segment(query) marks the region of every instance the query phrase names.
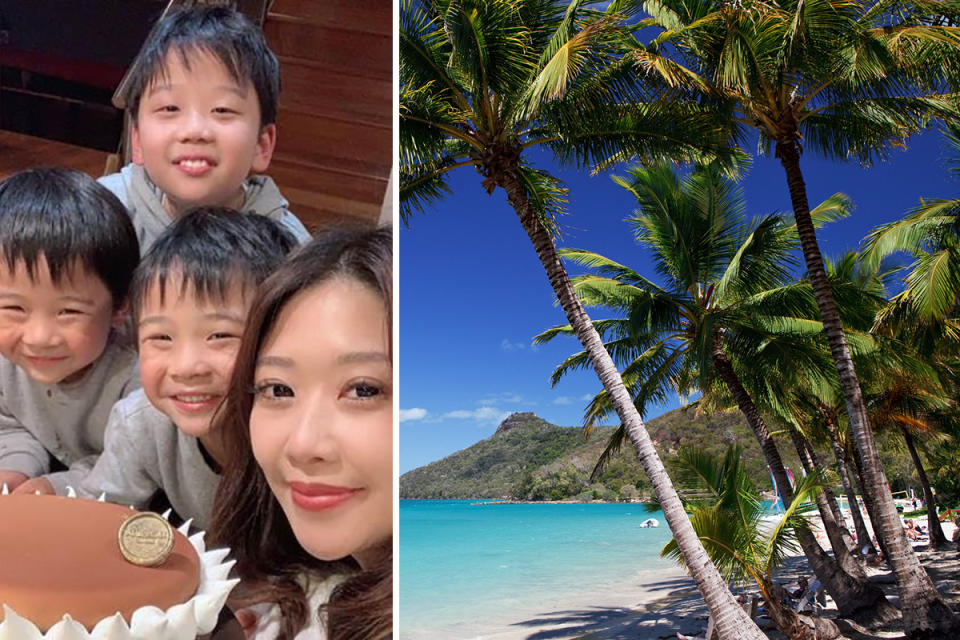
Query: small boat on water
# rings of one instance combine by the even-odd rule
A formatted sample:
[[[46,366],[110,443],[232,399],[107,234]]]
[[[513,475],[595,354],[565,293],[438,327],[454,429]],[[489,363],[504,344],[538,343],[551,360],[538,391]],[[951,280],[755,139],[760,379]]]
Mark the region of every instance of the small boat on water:
[[[654,528],[659,526],[659,521],[654,518],[649,518],[639,525],[643,528]]]

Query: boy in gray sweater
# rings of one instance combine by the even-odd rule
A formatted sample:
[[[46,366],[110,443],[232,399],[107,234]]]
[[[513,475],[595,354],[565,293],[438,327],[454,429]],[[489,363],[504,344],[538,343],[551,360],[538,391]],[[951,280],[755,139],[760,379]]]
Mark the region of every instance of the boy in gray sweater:
[[[269,166],[276,140],[276,122],[279,88],[279,65],[259,29],[240,13],[226,7],[199,5],[176,10],[157,24],[131,68],[125,101],[132,124],[131,139],[132,163],[117,173],[99,179],[128,207],[144,254],[164,228],[185,211],[196,206],[222,206],[266,216],[281,223],[302,242],[310,238],[302,223],[287,209],[288,204],[271,178],[261,175]]]
[[[25,170],[0,182],[0,417],[0,483],[22,492],[37,490],[53,491],[86,474],[101,451],[107,418],[112,405],[139,385],[136,368],[136,354],[121,328],[125,327],[127,290],[140,254],[135,233],[123,206],[110,192],[80,171],[53,168]]]
[[[102,455],[77,490],[88,497],[105,492],[108,500],[143,508],[162,490],[175,512],[204,529],[208,523],[224,459],[220,435],[211,429],[211,420],[225,394],[255,289],[282,261],[296,243],[295,237],[269,218],[206,206],[179,217],[157,240],[136,270],[131,287],[131,306],[137,338],[143,388],[117,403],[111,411]]]

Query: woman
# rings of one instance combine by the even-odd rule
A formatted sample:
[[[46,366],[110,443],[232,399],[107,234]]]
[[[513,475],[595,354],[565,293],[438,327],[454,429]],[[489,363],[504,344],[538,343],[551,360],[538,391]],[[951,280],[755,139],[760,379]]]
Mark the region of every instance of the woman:
[[[392,233],[388,228],[375,231],[334,231],[319,237],[301,249],[261,286],[248,320],[226,400],[218,420],[227,441],[229,460],[217,495],[212,536],[216,543],[230,546],[242,584],[236,603],[246,606],[261,603],[252,633],[255,638],[286,640],[388,638],[392,630]]]

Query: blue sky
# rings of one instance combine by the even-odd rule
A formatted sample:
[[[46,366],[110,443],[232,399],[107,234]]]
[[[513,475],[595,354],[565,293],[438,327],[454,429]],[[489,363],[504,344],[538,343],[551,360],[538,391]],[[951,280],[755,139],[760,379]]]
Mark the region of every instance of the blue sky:
[[[561,338],[535,348],[531,339],[545,328],[567,322],[532,247],[501,189],[488,196],[480,186],[480,175],[466,167],[452,173],[452,194],[427,213],[415,216],[408,228],[401,226],[399,258],[399,312],[400,474],[441,458],[492,435],[500,421],[513,411],[531,411],[550,422],[567,427],[581,424],[583,406],[601,388],[592,371],[570,374],[552,389],[549,376],[557,364],[580,347],[574,338]],[[896,150],[890,159],[865,170],[855,163],[833,163],[808,154],[802,160],[811,207],[838,191],[851,196],[856,206],[852,217],[824,228],[819,235],[821,250],[829,257],[857,247],[864,236],[877,225],[903,216],[922,197],[954,197],[958,186],[946,176],[943,138],[935,131],[911,139],[906,150]],[[635,199],[611,180],[609,175],[625,173],[625,164],[597,177],[558,167],[547,154],[533,154],[531,162],[560,176],[570,189],[569,215],[563,217],[557,246],[588,249],[629,265],[647,277],[656,278],[646,253],[637,246],[624,219],[636,209]],[[791,211],[783,168],[773,157],[758,157],[742,182],[750,216]],[[675,401],[649,411],[647,420],[680,405]],[[587,309],[593,319],[604,316],[601,311]]]

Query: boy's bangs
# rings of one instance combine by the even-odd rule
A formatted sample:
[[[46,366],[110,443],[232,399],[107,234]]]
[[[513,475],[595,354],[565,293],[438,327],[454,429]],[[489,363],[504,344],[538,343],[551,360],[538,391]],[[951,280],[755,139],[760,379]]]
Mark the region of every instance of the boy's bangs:
[[[161,305],[165,305],[169,289],[180,300],[191,299],[198,305],[212,305],[224,304],[232,297],[237,294],[245,298],[255,286],[252,275],[244,269],[236,267],[220,272],[203,268],[203,266],[194,263],[189,265],[172,264],[156,273],[146,292],[156,289]]]
[[[19,265],[22,265],[30,281],[36,284],[41,262],[45,263],[52,283],[57,287],[61,288],[64,283],[71,284],[76,274],[86,273],[99,277],[97,273],[88,266],[83,257],[79,256],[68,251],[45,251],[42,247],[21,246],[2,249],[2,260],[10,273],[16,272]]]
[[[251,70],[243,68],[242,62],[238,53],[234,48],[222,43],[189,41],[172,44],[169,50],[169,54],[178,56],[179,61],[188,72],[192,70],[191,59],[202,56],[209,56],[218,61],[223,67],[232,80],[240,87],[246,87],[252,83],[251,76]],[[145,69],[149,79],[146,86],[147,92],[160,85],[166,84],[169,80],[168,57],[164,56],[155,61],[151,68]]]

